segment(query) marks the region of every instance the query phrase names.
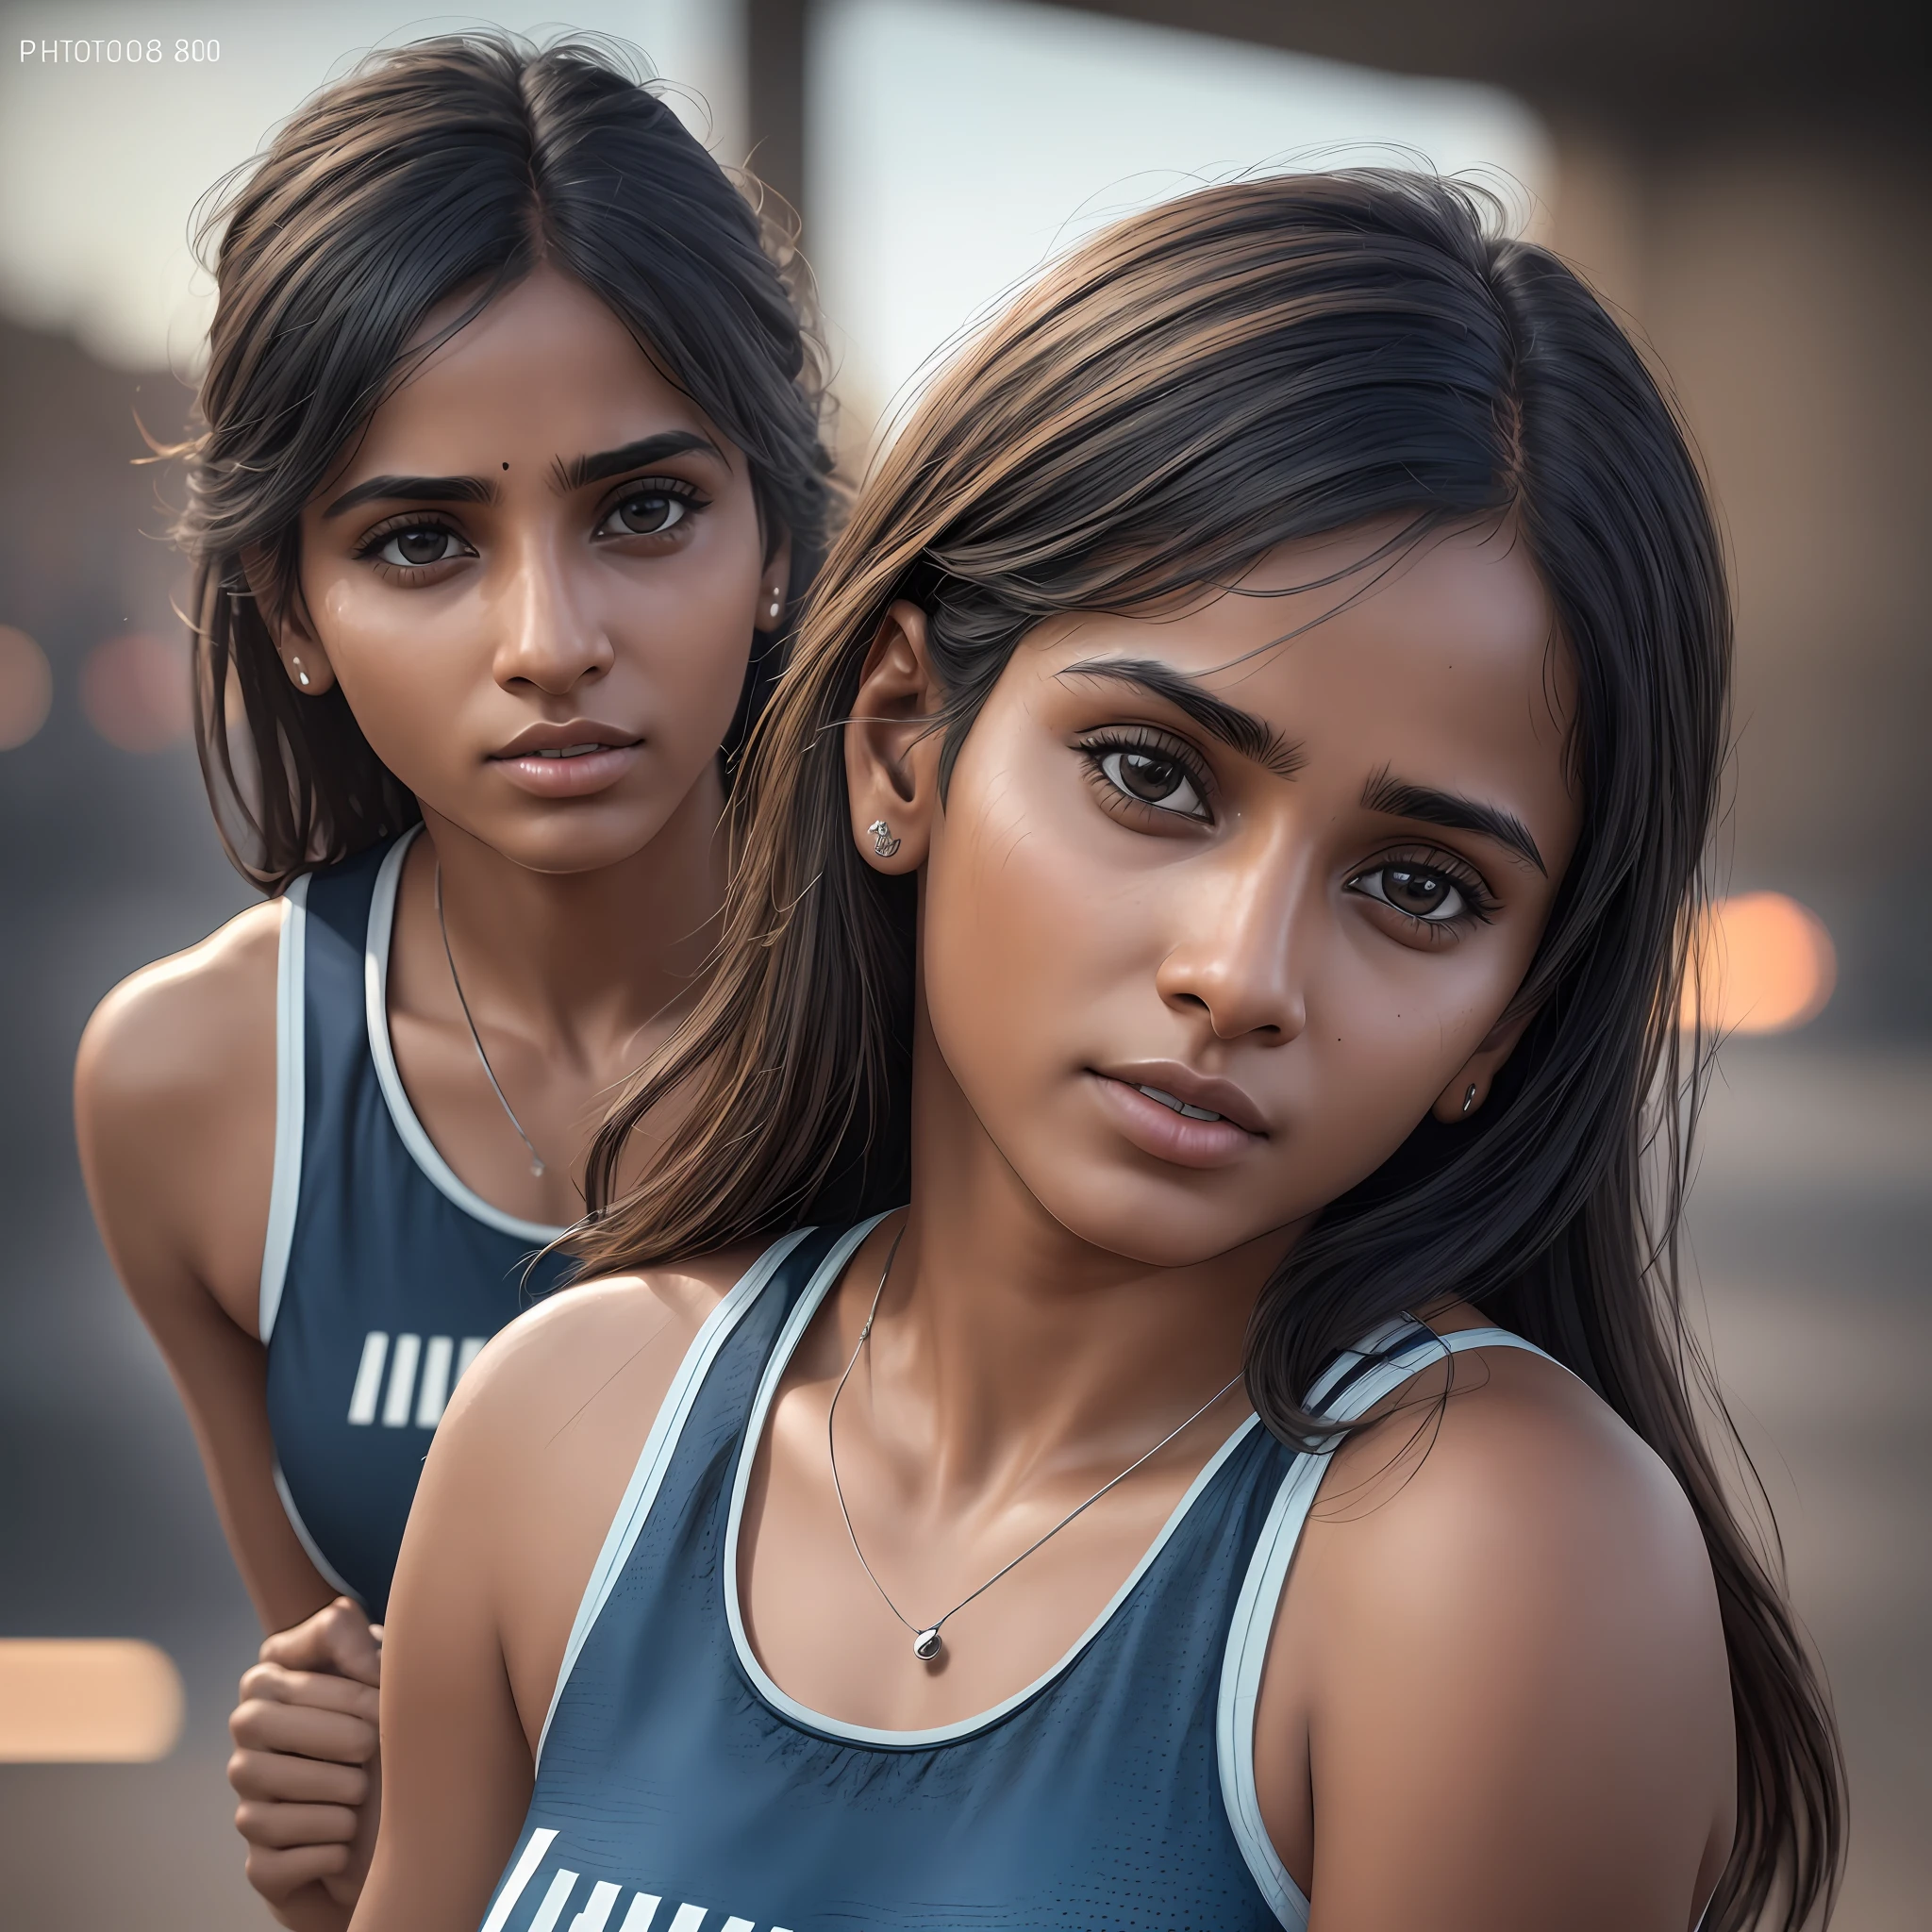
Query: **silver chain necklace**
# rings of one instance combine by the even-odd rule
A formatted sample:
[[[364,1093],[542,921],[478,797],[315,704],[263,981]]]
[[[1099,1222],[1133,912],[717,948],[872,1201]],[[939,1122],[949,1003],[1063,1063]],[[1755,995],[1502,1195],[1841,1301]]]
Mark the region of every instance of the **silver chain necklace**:
[[[439,925],[454,988],[485,1074],[507,1118],[530,1156],[532,1175],[541,1176],[545,1173],[545,1164],[522,1126],[495,1076],[463,991],[455,963],[445,920],[440,857],[435,863],[434,892]]]
[[[828,1458],[836,1497],[857,1558],[889,1610],[914,1638],[913,1654],[924,1661],[937,1657],[943,1648],[942,1628],[947,1621],[993,1586],[1208,1412],[1243,1379],[1240,1373],[1177,1426],[1056,1524],[1049,1530],[931,1624],[922,1627],[908,1620],[895,1605],[865,1557],[851,1519],[838,1473],[833,1427],[839,1399],[861,1354],[867,1349],[880,1302],[904,1232],[903,1224],[889,1251],[874,1297],[852,1356],[835,1390],[827,1416]]]

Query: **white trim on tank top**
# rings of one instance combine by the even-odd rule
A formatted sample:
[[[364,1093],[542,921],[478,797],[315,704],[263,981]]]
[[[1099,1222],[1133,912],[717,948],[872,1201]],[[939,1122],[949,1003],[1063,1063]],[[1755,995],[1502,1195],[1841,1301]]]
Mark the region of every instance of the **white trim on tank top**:
[[[1298,1456],[1284,1479],[1253,1553],[1228,1632],[1218,1701],[1217,1749],[1224,1809],[1249,1872],[1281,1924],[1291,1932],[1306,1932],[1310,1904],[1288,1872],[1264,1826],[1257,1792],[1254,1746],[1256,1716],[1262,1675],[1283,1591],[1303,1528],[1334,1451]],[[1437,1359],[1476,1348],[1505,1345],[1554,1359],[1533,1344],[1499,1327],[1478,1327],[1423,1338],[1360,1375],[1324,1413],[1337,1422],[1353,1422]],[[1316,1386],[1308,1404],[1316,1407],[1345,1375],[1401,1331],[1393,1324],[1357,1351],[1342,1356]]]
[[[728,1515],[723,1582],[729,1629],[740,1662],[761,1697],[780,1713],[808,1729],[858,1744],[891,1748],[918,1748],[954,1743],[992,1726],[1045,1689],[1066,1672],[1101,1633],[1161,1552],[1201,1493],[1258,1421],[1252,1413],[1241,1421],[1201,1470],[1134,1568],[1095,1618],[1057,1662],[1029,1684],[989,1709],[947,1724],[917,1730],[888,1730],[855,1724],[817,1712],[791,1697],[767,1674],[752,1649],[742,1620],[738,1592],[738,1547],[742,1510],[765,1420],[791,1357],[843,1264],[845,1255],[834,1253],[801,1296],[774,1346],[747,1424]]]
[[[614,1515],[579,1603],[539,1740],[535,1760],[539,1767],[552,1720],[583,1648],[645,1524],[707,1373],[738,1324],[792,1250],[813,1231],[808,1225],[782,1238],[766,1249],[703,1322],[666,1392]],[[833,1252],[840,1264],[880,1217],[875,1218],[844,1239]]]
[[[419,1169],[448,1200],[473,1218],[503,1233],[546,1247],[568,1229],[523,1220],[492,1206],[459,1179],[434,1145],[412,1108],[397,1069],[387,1018],[386,986],[395,907],[404,858],[422,826],[417,824],[401,835],[383,860],[373,891],[365,945],[365,1004],[367,1037],[380,1087],[398,1135]]]
[[[290,885],[282,898],[279,920],[275,1012],[276,1071],[275,1133],[273,1175],[258,1289],[258,1336],[264,1345],[269,1343],[279,1308],[291,1253],[299,1199],[306,1106],[306,1049],[304,1022],[307,901],[309,878],[306,873]]]
[[[341,1595],[361,1604],[359,1592],[344,1580],[330,1563],[313,1538],[298,1509],[278,1459],[272,1464],[272,1480],[288,1520],[305,1553],[325,1582]]]

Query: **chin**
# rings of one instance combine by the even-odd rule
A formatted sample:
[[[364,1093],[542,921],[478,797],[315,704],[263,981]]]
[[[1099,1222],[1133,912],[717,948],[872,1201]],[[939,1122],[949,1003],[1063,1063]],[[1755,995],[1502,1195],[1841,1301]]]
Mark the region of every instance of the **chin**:
[[[475,834],[513,862],[532,872],[558,875],[595,872],[622,863],[648,846],[661,831],[671,812],[668,806],[654,809],[628,801],[619,805],[591,798],[565,808],[517,815],[508,824],[493,813],[495,823],[475,828]]]
[[[1091,1246],[1149,1267],[1176,1268],[1201,1264],[1261,1236],[1274,1224],[1269,1218],[1246,1215],[1184,1180],[1164,1184],[1138,1172],[1091,1177],[1091,1185],[1067,1187],[1063,1172],[1058,1185],[1035,1191],[1042,1206],[1068,1232]]]

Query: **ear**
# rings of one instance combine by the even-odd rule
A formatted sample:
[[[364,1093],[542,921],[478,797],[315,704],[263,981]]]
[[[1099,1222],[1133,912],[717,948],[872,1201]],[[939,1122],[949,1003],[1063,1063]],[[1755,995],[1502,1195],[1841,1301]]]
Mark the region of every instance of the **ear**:
[[[335,687],[336,679],[331,662],[308,621],[299,591],[286,603],[278,596],[266,550],[257,547],[242,552],[242,564],[248,586],[291,683],[305,696],[319,697]]]
[[[754,622],[755,631],[768,635],[778,627],[784,616],[790,580],[792,546],[790,532],[784,532],[759,575]]]
[[[843,739],[853,835],[862,858],[876,871],[894,874],[913,873],[925,862],[939,804],[940,733],[932,727],[943,702],[927,656],[926,613],[909,602],[897,601],[887,610],[869,651]]]
[[[1507,1016],[1492,1028],[1437,1100],[1431,1110],[1436,1121],[1453,1125],[1474,1116],[1487,1101],[1495,1077],[1520,1041],[1535,1015],[1533,1009]]]

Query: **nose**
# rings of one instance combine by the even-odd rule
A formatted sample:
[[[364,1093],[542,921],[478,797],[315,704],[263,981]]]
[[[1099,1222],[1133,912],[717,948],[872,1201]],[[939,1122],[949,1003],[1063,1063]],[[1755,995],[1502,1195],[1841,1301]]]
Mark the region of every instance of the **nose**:
[[[1206,1019],[1217,1040],[1250,1040],[1266,1044],[1285,1044],[1302,1033],[1307,1024],[1306,989],[1302,958],[1316,883],[1307,858],[1297,859],[1284,837],[1272,837],[1224,850],[1220,862],[1205,870],[1185,911],[1183,934],[1167,953],[1157,972],[1157,989],[1165,1003]]]
[[[506,554],[507,573],[493,601],[496,636],[493,668],[497,682],[507,689],[534,687],[547,695],[566,696],[605,675],[613,663],[614,650],[602,622],[592,614],[595,608],[576,581],[567,545],[534,535],[525,542],[510,546]]]

